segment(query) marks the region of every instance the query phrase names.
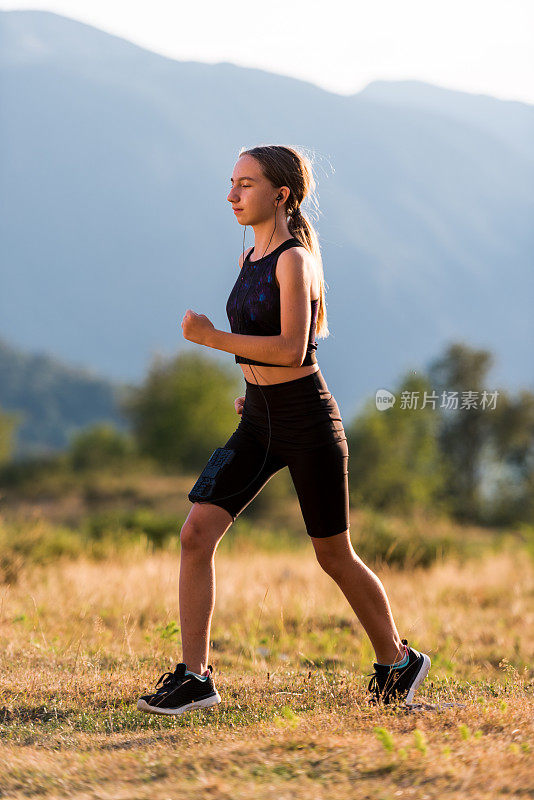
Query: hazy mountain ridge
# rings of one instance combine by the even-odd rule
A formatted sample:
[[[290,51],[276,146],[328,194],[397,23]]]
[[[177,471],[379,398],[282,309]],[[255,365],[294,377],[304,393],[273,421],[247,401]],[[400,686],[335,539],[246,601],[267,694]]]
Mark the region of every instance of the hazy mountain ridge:
[[[0,410],[5,411],[18,411],[24,415],[15,437],[16,455],[21,456],[40,454],[53,451],[67,446],[70,434],[94,422],[106,421],[123,430],[129,427],[125,419],[119,414],[117,404],[124,385],[112,383],[82,368],[63,364],[58,359],[41,352],[25,353],[0,339]]]
[[[516,100],[504,100],[483,94],[464,93],[414,80],[397,81],[393,83],[386,81],[376,80],[367,85],[363,91],[353,96],[359,99],[374,100],[385,105],[385,103],[431,111],[457,119],[464,124],[470,124],[486,134],[492,132],[504,142],[513,148],[521,148],[521,154],[532,160],[534,156],[534,150],[532,143],[534,136],[534,108],[530,105]]]
[[[209,65],[170,60],[86,25],[46,12],[1,12],[0,27],[4,53],[1,75],[5,124],[0,134],[5,163],[0,232],[6,269],[0,308],[0,333],[27,350],[38,344],[66,361],[83,362],[113,378],[140,380],[154,350],[196,347],[183,340],[179,323],[187,307],[207,314],[216,326],[229,330],[223,306],[235,279],[243,235],[226,202],[230,173],[240,147],[268,141],[284,141],[317,149],[320,213],[318,224],[324,259],[331,338],[318,340],[320,365],[346,417],[369,392],[388,386],[407,368],[415,368],[454,337],[494,350],[498,358],[498,379],[510,385],[532,383],[531,351],[534,340],[530,309],[534,298],[532,263],[533,150],[518,127],[516,110],[532,126],[533,108],[410,82],[374,82],[352,98],[335,95],[303,81],[224,63]],[[209,353],[233,364],[233,357],[210,349]]]

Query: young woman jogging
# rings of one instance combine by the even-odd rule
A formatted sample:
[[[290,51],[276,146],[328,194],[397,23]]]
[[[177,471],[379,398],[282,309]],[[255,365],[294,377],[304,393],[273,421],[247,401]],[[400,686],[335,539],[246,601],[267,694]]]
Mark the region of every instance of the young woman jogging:
[[[241,421],[220,452],[230,460],[210,474],[208,464],[201,476],[209,490],[205,500],[190,492],[192,508],[181,530],[179,594],[183,659],[173,672],[163,673],[156,685],[156,691],[139,698],[138,709],[151,713],[178,715],[191,708],[207,707],[220,702],[208,660],[210,629],[215,600],[215,548],[232,523],[277,471],[288,466],[305,523],[320,565],[338,584],[368,635],[377,656],[368,690],[369,703],[410,702],[430,669],[430,658],[412,647],[399,636],[382,582],[353,551],[349,533],[348,447],[340,411],[317,364],[315,336],[328,336],[323,269],[317,233],[300,208],[305,198],[314,194],[315,186],[311,162],[305,154],[292,147],[272,145],[243,150],[234,166],[228,200],[239,223],[254,229],[254,246],[238,258],[240,271],[226,305],[231,333],[215,329],[207,317],[188,309],[181,323],[185,339],[233,354],[245,377],[246,395],[234,401]]]

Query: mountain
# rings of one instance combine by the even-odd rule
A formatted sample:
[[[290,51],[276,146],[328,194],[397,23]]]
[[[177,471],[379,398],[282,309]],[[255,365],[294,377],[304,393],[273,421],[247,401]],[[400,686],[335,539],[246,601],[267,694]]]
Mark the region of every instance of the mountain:
[[[88,425],[97,422],[107,422],[124,431],[129,430],[129,425],[118,411],[118,405],[123,387],[101,378],[84,368],[61,364],[58,359],[41,352],[25,353],[0,339],[0,411],[21,412],[22,418],[15,434],[15,458],[47,454],[66,447],[72,434]]]
[[[356,96],[361,99],[373,100],[382,104],[388,104],[444,114],[464,124],[473,126],[486,136],[489,132],[500,139],[514,150],[519,149],[525,158],[532,160],[534,156],[534,149],[532,139],[534,133],[533,110],[531,106],[522,102],[510,100],[503,100],[481,94],[465,93],[427,84],[417,80],[401,80],[394,82],[375,80]]]
[[[207,315],[217,327],[229,330],[224,305],[236,278],[243,233],[226,200],[231,172],[240,148],[266,142],[296,144],[314,152],[321,213],[315,216],[323,252],[330,337],[318,340],[318,362],[346,420],[378,388],[391,388],[402,374],[421,365],[452,340],[490,349],[497,356],[491,389],[502,383],[511,389],[533,384],[533,248],[534,109],[529,105],[443,89],[418,82],[374,82],[354,96],[339,96],[301,80],[226,63],[208,64],[168,59],[78,21],[42,11],[0,11],[1,169],[0,254],[2,258],[0,334],[26,350],[41,348],[68,362],[82,363],[112,380],[141,381],[154,352],[200,347],[183,340],[180,324],[187,307]],[[231,365],[231,354],[209,351]],[[247,228],[247,244],[253,244],[253,231]]]

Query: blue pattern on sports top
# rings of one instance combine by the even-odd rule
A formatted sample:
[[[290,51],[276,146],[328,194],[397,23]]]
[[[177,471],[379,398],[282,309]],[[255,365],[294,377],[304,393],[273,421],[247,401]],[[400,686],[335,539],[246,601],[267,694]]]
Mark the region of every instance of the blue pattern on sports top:
[[[232,333],[251,335],[276,336],[281,334],[280,289],[276,282],[275,273],[278,257],[285,250],[295,246],[302,246],[302,242],[295,237],[284,242],[269,254],[255,261],[251,261],[247,255],[235,284],[227,300],[226,309]],[[300,366],[316,364],[317,343],[315,339],[319,299],[311,300],[311,317],[306,355]],[[240,363],[265,366],[285,366],[256,361],[241,356],[235,355],[235,363]]]

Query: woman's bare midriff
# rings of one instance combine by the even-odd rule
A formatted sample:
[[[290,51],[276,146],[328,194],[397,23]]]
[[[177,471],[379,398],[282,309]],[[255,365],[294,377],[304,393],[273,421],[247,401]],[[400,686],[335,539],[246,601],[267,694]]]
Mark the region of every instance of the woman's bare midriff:
[[[262,385],[266,385],[294,380],[315,372],[319,369],[319,365],[315,364],[299,367],[284,367],[251,365],[245,364],[238,364],[242,369],[245,378],[248,382]]]

